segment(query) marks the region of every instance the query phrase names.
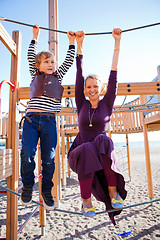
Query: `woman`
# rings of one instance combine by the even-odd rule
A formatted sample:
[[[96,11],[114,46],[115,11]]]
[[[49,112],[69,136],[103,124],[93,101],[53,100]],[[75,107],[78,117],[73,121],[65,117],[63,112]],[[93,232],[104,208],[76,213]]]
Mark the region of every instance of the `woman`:
[[[78,31],[76,34],[77,48],[77,71],[76,78],[75,97],[77,108],[79,127],[79,132],[74,141],[69,151],[68,156],[69,164],[72,170],[76,172],[79,180],[82,200],[82,212],[84,216],[91,217],[95,215],[95,208],[92,204],[91,197],[91,192],[95,196],[97,200],[104,202],[107,210],[114,208],[119,210],[109,213],[109,215],[111,220],[115,225],[114,216],[120,213],[121,209],[124,205],[123,201],[126,197],[126,191],[124,188],[124,179],[118,166],[116,160],[113,143],[111,139],[107,137],[106,133],[111,116],[116,95],[117,79],[117,68],[119,53],[122,29],[113,29],[112,35],[115,41],[114,51],[111,70],[109,78],[107,90],[103,98],[100,101],[101,83],[96,75],[89,75],[85,80],[85,84],[82,69],[83,57],[82,53],[83,47],[83,42],[85,35],[83,31]],[[88,101],[85,97],[85,94],[89,99]]]

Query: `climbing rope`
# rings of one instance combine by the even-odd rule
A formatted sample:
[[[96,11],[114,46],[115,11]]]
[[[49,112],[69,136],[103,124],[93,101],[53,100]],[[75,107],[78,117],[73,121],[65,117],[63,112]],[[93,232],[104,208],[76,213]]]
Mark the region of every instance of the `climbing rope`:
[[[135,204],[127,206],[122,207],[124,208],[118,209],[113,209],[105,211],[97,212],[95,213],[98,214],[109,213],[114,212],[120,210],[131,208],[138,206],[149,204],[150,204],[160,201],[160,199],[157,199],[153,200],[145,202]],[[77,215],[81,215],[83,214],[79,212],[79,213],[77,212],[69,211],[56,208],[55,207],[54,211],[58,211],[59,212],[72,214]],[[3,190],[9,191],[9,192],[14,194],[18,196],[19,196],[21,195],[9,189],[2,186],[0,186],[0,188],[5,189]],[[40,203],[36,201],[32,200],[32,202],[38,205],[43,207],[44,206]]]
[[[123,106],[126,100],[127,96],[125,96],[123,101],[120,107],[115,110],[114,112],[118,112]]]
[[[115,149],[116,153],[119,163],[119,165],[121,169],[123,172],[128,170],[128,166],[125,170],[126,165],[128,165],[127,155],[126,148],[127,148],[126,145],[122,147],[121,150],[117,150],[115,146]]]
[[[127,32],[141,29],[155,26],[160,25],[160,22],[155,23],[151,24],[138,27],[128,29],[124,30],[121,31],[123,32]],[[21,22],[5,18],[1,17],[0,16],[0,20],[3,21],[14,23],[26,26],[33,27],[34,27],[34,25]],[[67,32],[65,31],[53,29],[45,27],[39,27],[40,29],[52,31],[60,33],[67,34]],[[101,32],[97,33],[87,33],[84,35],[101,35],[112,34],[112,32]]]
[[[151,101],[154,96],[153,94],[147,101],[138,108],[136,109],[139,110],[144,106],[145,106]]]
[[[146,103],[139,105],[129,105],[125,106],[127,105],[120,106],[122,107],[114,107],[113,113],[122,112],[130,112],[135,111],[148,110],[146,111],[150,110],[153,110],[159,107],[160,107],[160,102],[159,102],[152,104],[147,104],[148,100]],[[116,108],[117,108],[119,109],[117,110]],[[125,109],[127,110],[124,110]]]

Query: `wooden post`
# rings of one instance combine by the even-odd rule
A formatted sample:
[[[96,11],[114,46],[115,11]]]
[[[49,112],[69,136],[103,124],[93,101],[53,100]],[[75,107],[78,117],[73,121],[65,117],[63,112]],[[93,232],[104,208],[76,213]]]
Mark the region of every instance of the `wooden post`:
[[[108,132],[108,136],[111,140],[112,135],[111,137],[111,122],[109,123]]]
[[[67,154],[68,152],[70,147],[69,136],[67,134]],[[72,176],[71,175],[71,170],[69,164],[68,165],[68,177]]]
[[[157,68],[158,80],[158,85],[160,82],[160,64]],[[158,96],[159,102],[160,100],[160,93]],[[160,88],[160,86],[157,87]]]
[[[153,193],[152,178],[151,168],[150,157],[149,143],[148,138],[147,124],[145,124],[144,120],[144,116],[142,111],[141,113],[143,116],[143,126],[144,142],[145,151],[146,163],[147,174],[148,186],[148,191],[150,199],[154,198],[153,197]],[[140,96],[141,102],[142,105],[145,101],[144,96]]]
[[[131,180],[131,172],[130,159],[129,145],[128,136],[128,135],[126,132],[126,139],[127,151],[128,165],[128,173]]]
[[[17,107],[18,103],[18,90],[19,82],[20,54],[21,36],[20,32],[13,32],[13,33],[12,37],[15,43],[17,44],[16,55],[12,54],[11,61],[11,76],[10,80],[11,82],[15,82],[16,87],[14,92],[10,91],[9,109],[8,124],[9,128],[8,129],[8,138],[6,142],[6,148],[11,149],[13,149],[13,175],[7,178],[7,188],[11,189],[13,191],[18,192],[19,171],[18,156],[19,137],[18,120],[18,111]],[[6,226],[7,224],[6,235],[7,239],[14,240],[18,239],[17,238],[17,234],[18,212],[18,201],[17,196],[11,193],[7,192],[7,221]]]
[[[60,147],[59,140],[60,142],[59,133],[60,129],[59,126],[59,120],[58,116],[56,116],[57,128],[57,146],[55,150],[55,171],[53,176],[53,180],[54,186],[52,189],[52,192],[55,203],[55,206],[58,207],[59,205],[59,201],[61,198],[61,182],[60,165]]]
[[[58,201],[59,201],[61,193],[60,184],[59,177],[60,179],[60,166],[59,162],[60,160],[59,155],[60,157],[59,148],[57,145],[55,152],[55,170],[53,178],[54,186],[52,190],[53,198],[54,196],[54,201],[58,203],[56,204],[59,205]],[[56,0],[50,0],[48,1],[49,11],[49,28],[56,29],[58,29],[58,1]],[[53,54],[54,52],[56,63],[56,67],[58,67],[58,33],[56,33],[53,31],[49,31],[49,49]],[[57,138],[58,141],[57,141],[59,145],[59,139]],[[59,134],[58,132],[58,128],[57,130],[57,134]]]
[[[61,200],[61,163],[60,159],[61,161],[60,154],[60,122],[58,116],[57,118],[57,159],[58,175],[57,177],[58,181],[59,197],[58,201]]]
[[[64,125],[64,116],[61,116],[61,145],[62,161],[62,186],[64,186],[65,188],[66,184],[66,160],[65,155],[66,151],[65,146],[65,140]]]
[[[6,124],[6,113],[2,113],[2,138],[5,138],[6,136],[6,127],[7,129]]]
[[[54,29],[58,29],[58,1],[56,0],[49,0],[49,28]],[[56,63],[56,67],[58,67],[58,33],[53,31],[49,31],[49,49],[53,54],[54,52]]]
[[[39,211],[40,223],[41,231],[41,235],[44,236],[45,234],[45,229],[46,215],[46,211],[44,207],[40,206]],[[41,162],[42,162],[41,157],[40,140],[38,143],[38,175],[39,173],[39,176],[42,171],[42,167]],[[39,190],[39,202],[41,202],[41,196],[42,188],[41,190],[42,182],[42,178],[40,177],[38,178]]]

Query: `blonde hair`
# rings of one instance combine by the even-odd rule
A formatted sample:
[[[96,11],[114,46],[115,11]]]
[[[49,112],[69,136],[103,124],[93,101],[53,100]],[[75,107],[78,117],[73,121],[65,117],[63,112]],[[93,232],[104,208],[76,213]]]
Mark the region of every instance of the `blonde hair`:
[[[38,65],[39,66],[41,62],[42,57],[45,57],[46,59],[52,57],[53,57],[55,63],[55,57],[53,53],[49,51],[45,50],[40,52],[35,56],[35,61],[37,66]]]
[[[84,84],[86,88],[86,83],[87,79],[89,79],[90,78],[95,80],[98,81],[101,86],[101,94],[104,94],[106,91],[106,87],[99,78],[98,75],[94,74],[92,74],[88,75],[85,79],[85,80]]]
[[[89,78],[93,79],[97,81],[101,84],[102,84],[101,80],[99,79],[98,75],[94,74],[92,74],[88,75],[85,79],[85,86],[86,84],[87,79],[89,79]]]

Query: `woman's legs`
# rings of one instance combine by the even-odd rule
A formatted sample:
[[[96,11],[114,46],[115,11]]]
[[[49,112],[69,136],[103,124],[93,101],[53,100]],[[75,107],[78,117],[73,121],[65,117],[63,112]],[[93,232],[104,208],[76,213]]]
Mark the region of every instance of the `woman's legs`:
[[[103,162],[102,166],[105,174],[108,186],[109,195],[111,200],[111,204],[113,208],[118,209],[118,208],[122,208],[124,205],[123,201],[117,191],[117,179],[116,172],[114,172],[111,168],[112,160],[105,155],[103,157]]]
[[[85,180],[79,180],[80,187],[82,200],[84,204],[90,207],[92,207],[91,194],[92,184],[94,176],[94,175],[93,173],[92,177]],[[83,207],[85,208],[84,205]]]
[[[116,174],[111,168],[112,160],[105,155],[103,157],[103,162],[102,166],[104,171],[108,186],[109,194],[109,195],[111,199],[114,198],[116,199],[118,193],[117,192],[117,179]]]

